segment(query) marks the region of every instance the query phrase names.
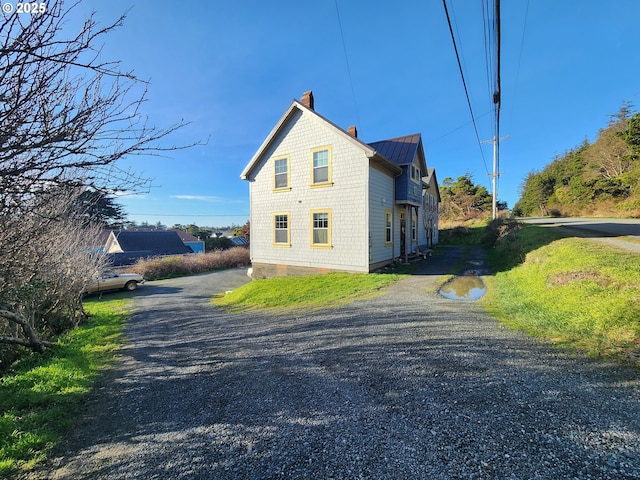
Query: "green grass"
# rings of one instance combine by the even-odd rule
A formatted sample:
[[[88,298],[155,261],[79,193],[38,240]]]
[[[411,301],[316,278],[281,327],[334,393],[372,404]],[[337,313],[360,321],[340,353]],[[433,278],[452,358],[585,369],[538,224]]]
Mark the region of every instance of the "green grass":
[[[497,275],[487,278],[488,291],[484,301],[489,311],[510,327],[523,330],[532,335],[584,352],[594,357],[619,359],[640,364],[640,257],[636,254],[608,248],[587,239],[575,238],[563,238],[552,230],[534,226],[527,226],[517,232],[514,237],[504,239],[491,254]]]
[[[130,303],[115,295],[105,299],[88,299],[85,304],[86,311],[91,315],[89,319],[74,330],[58,339],[57,345],[42,355],[35,354],[27,355],[13,365],[0,379],[0,478],[22,470],[29,470],[36,464],[46,458],[47,453],[58,441],[62,433],[72,425],[86,395],[91,389],[99,372],[108,366],[113,359],[122,341],[122,330]]]
[[[367,274],[327,273],[329,274],[303,276],[279,277],[253,281],[223,296],[217,296],[212,299],[214,305],[226,308],[231,311],[241,311],[261,309],[315,309],[340,306],[356,300],[372,297],[379,293],[382,288],[402,278],[400,274]]]

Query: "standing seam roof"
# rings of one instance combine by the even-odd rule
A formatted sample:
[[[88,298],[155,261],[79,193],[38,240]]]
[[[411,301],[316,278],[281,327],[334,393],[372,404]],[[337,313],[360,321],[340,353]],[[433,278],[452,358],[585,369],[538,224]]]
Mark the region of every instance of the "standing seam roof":
[[[379,153],[399,166],[411,164],[414,159],[420,143],[421,136],[419,133],[371,143],[369,145]]]

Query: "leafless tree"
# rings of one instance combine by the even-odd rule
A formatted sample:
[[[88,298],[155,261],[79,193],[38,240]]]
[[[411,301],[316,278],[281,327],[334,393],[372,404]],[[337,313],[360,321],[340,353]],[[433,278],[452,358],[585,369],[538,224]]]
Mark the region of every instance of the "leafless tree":
[[[616,124],[600,131],[597,140],[586,150],[585,155],[588,164],[597,176],[601,176],[607,179],[613,179],[629,171],[631,167],[631,150],[619,133],[624,130],[624,124]]]
[[[12,228],[0,228],[0,244],[4,246],[0,259],[0,318],[5,321],[0,323],[0,343],[23,345],[35,351],[43,351],[50,343],[41,338],[41,333],[52,335],[77,324],[84,314],[82,307],[82,295],[87,285],[106,264],[106,257],[98,248],[99,226],[83,226],[80,212],[75,212],[68,210],[76,194],[71,191],[57,189],[41,196],[29,214],[14,219]]]
[[[164,128],[153,127],[142,113],[147,97],[147,83],[139,79],[130,71],[122,71],[120,63],[102,60],[101,44],[110,32],[122,25],[124,16],[108,26],[99,26],[94,14],[90,14],[77,33],[68,37],[69,12],[78,6],[78,2],[66,8],[61,1],[49,1],[44,13],[28,15],[4,14],[0,18],[0,342],[26,345],[41,352],[47,344],[37,336],[40,328],[51,318],[64,312],[72,318],[81,311],[80,294],[87,279],[93,276],[103,260],[88,249],[91,230],[81,229],[78,217],[68,212],[72,197],[87,188],[103,192],[140,191],[149,188],[149,181],[119,167],[118,161],[131,155],[156,155],[185,146],[166,145],[167,136],[186,124],[181,121]]]

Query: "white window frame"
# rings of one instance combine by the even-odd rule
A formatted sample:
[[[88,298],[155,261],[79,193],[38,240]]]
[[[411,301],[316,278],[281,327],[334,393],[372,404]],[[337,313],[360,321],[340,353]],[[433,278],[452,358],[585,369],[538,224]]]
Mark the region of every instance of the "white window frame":
[[[385,237],[384,238],[384,242],[385,246],[392,245],[393,243],[393,212],[390,210],[385,210],[384,213],[385,232],[384,233]]]

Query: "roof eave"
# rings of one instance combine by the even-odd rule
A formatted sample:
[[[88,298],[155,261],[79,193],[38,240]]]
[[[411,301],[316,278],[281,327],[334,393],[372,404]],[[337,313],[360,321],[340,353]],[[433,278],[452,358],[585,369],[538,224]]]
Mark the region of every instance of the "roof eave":
[[[402,173],[402,168],[382,155],[377,152],[378,151],[373,150],[372,153],[366,156],[374,163],[388,170],[395,176],[396,176]]]

